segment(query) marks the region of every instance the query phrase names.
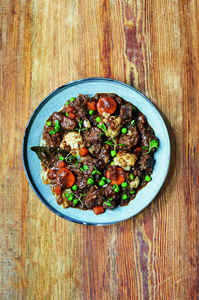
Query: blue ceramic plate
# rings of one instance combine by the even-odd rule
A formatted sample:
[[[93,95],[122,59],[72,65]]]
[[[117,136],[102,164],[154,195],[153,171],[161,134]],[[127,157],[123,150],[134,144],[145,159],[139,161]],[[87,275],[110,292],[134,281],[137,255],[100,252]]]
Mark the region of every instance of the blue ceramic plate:
[[[155,197],[164,183],[169,168],[170,156],[170,143],[167,129],[161,116],[157,110],[147,98],[139,92],[130,86],[124,83],[115,80],[103,78],[88,78],[75,81],[62,86],[45,98],[36,109],[31,117],[26,129],[23,142],[23,161],[26,174],[30,184],[36,194],[45,205],[52,211],[59,216],[70,221],[87,225],[107,225],[117,223],[125,220],[135,215],[144,209]],[[40,175],[41,168],[39,160],[34,152],[29,149],[33,146],[40,145],[40,141],[44,125],[47,118],[55,111],[60,110],[65,102],[72,97],[76,97],[80,94],[85,94],[92,96],[97,93],[113,93],[117,94],[126,100],[133,103],[139,110],[145,114],[149,123],[154,130],[159,140],[159,148],[155,155],[155,164],[152,176],[152,181],[147,184],[127,206],[117,208],[112,211],[108,210],[103,214],[96,216],[92,210],[83,211],[78,209],[70,208],[64,209],[56,203],[55,199],[51,192],[49,185],[44,185],[41,180]]]

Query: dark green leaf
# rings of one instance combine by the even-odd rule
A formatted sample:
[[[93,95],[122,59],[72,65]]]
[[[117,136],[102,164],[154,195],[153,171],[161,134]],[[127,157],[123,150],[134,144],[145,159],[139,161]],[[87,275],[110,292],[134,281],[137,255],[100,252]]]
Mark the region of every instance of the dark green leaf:
[[[52,165],[52,160],[57,156],[58,156],[57,159],[61,156],[66,157],[68,153],[68,151],[58,148],[54,147],[40,146],[34,146],[30,148],[30,149],[35,152],[40,160],[41,161],[43,162],[45,166],[50,167],[51,163]]]

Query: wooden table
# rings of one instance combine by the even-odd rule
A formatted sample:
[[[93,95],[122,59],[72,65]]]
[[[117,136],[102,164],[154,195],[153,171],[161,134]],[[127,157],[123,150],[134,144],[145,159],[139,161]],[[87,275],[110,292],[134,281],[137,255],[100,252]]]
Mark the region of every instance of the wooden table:
[[[39,1],[27,0],[2,0],[0,5],[1,13],[0,23],[1,95],[1,131],[0,135],[1,151],[0,176],[1,180],[0,206],[1,216],[0,248],[1,252],[0,289],[0,299],[75,299],[79,300],[140,299],[199,299],[199,271],[198,254],[199,248],[198,197],[199,174],[198,170],[199,76],[199,6],[196,0],[153,1],[129,0],[43,0]],[[169,131],[171,143],[171,162],[169,174],[159,194],[147,208],[136,216],[120,224],[104,227],[89,227],[69,222],[55,215],[43,205],[31,189],[24,172],[22,161],[22,140],[28,120],[39,103],[51,92],[58,87],[71,81],[87,77],[106,77],[122,81],[136,88],[149,98],[162,115]]]

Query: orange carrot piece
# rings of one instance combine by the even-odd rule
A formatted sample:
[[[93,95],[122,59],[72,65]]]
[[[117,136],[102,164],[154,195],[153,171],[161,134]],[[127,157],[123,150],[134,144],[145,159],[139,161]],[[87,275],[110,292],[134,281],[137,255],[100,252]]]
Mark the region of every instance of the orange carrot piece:
[[[114,173],[114,178],[111,174],[111,169],[108,169],[106,172],[106,177],[107,179],[111,179],[111,182],[110,182],[113,186],[114,184],[118,185],[121,185],[125,180],[125,174],[122,168],[118,167],[114,167],[115,171],[113,172],[116,173],[117,171],[117,175],[116,177]]]
[[[97,107],[98,111],[102,116],[103,112],[105,112],[111,114],[113,114],[115,111],[117,107],[117,105],[114,99],[113,99],[109,97],[103,97],[98,100]]]
[[[82,147],[79,152],[80,155],[82,156],[86,156],[88,153],[88,149],[86,147]]]
[[[97,109],[97,105],[95,101],[90,101],[92,102],[88,102],[87,105],[90,110],[95,111]]]
[[[96,215],[104,213],[104,209],[103,206],[95,206],[97,207],[93,207],[93,210]]]

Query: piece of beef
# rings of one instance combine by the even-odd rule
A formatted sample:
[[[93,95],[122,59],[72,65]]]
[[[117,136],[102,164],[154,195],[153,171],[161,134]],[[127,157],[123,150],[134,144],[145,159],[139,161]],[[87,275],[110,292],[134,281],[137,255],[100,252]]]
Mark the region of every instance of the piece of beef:
[[[135,146],[136,146],[136,145],[139,141],[140,140],[140,136],[136,126],[131,126],[131,128],[130,126],[127,134],[122,134],[120,138],[119,137],[119,142],[117,143],[121,144],[124,144],[128,150]]]
[[[119,113],[122,120],[124,121],[128,121],[132,120],[133,112],[133,106],[130,104],[126,104],[128,105],[122,105],[120,108],[120,113]]]
[[[69,131],[71,131],[77,127],[77,123],[76,121],[69,118],[58,112],[54,112],[52,115],[53,125],[55,125],[55,121],[58,120],[60,123],[62,129]]]
[[[46,146],[55,147],[57,147],[58,148],[61,142],[62,138],[63,132],[57,132],[54,134],[50,134],[49,132],[54,130],[54,127],[49,127],[46,125],[45,125],[42,137],[45,142],[46,142]]]
[[[85,206],[89,209],[92,209],[93,207],[98,206],[103,204],[103,199],[101,190],[97,188],[97,186],[93,185],[95,186],[91,186],[90,190],[86,193],[86,195],[84,199],[85,203],[84,202]]]
[[[103,146],[103,147],[100,148],[100,152],[97,156],[99,159],[104,161],[106,165],[108,163],[110,155],[110,150],[109,152],[110,147],[109,145],[105,143]]]
[[[140,165],[140,169],[143,170],[147,168],[153,168],[154,164],[154,161],[153,156],[152,158],[150,154],[144,154],[140,156],[139,155],[138,165]]]
[[[78,111],[81,108],[85,108],[87,105],[87,103],[89,100],[90,99],[88,95],[79,94],[79,95],[74,101],[70,102],[70,106],[71,106],[77,109]]]
[[[97,127],[92,127],[89,129],[85,131],[87,132],[84,132],[84,137],[86,140],[87,141],[92,144],[98,144],[102,143],[102,137],[99,136],[103,133],[101,129]]]
[[[113,190],[113,186],[112,185],[108,185],[110,186],[106,186],[103,190],[102,193],[104,194],[105,200],[103,204],[103,207],[106,209],[111,209],[111,210],[115,208],[116,204],[117,193]],[[106,204],[109,203],[113,205]],[[112,199],[109,201],[107,200]]]
[[[145,147],[149,148],[150,142],[153,140],[158,140],[156,136],[149,131],[150,132],[148,132],[143,123],[139,122],[138,123],[138,127],[141,134],[141,146],[144,147]],[[154,149],[156,148],[152,149],[152,153],[156,150]],[[149,129],[150,131],[150,128]]]
[[[90,176],[83,175],[79,175],[81,176],[77,176],[76,183],[79,189],[83,189],[90,186],[87,184],[87,181],[89,177]]]

